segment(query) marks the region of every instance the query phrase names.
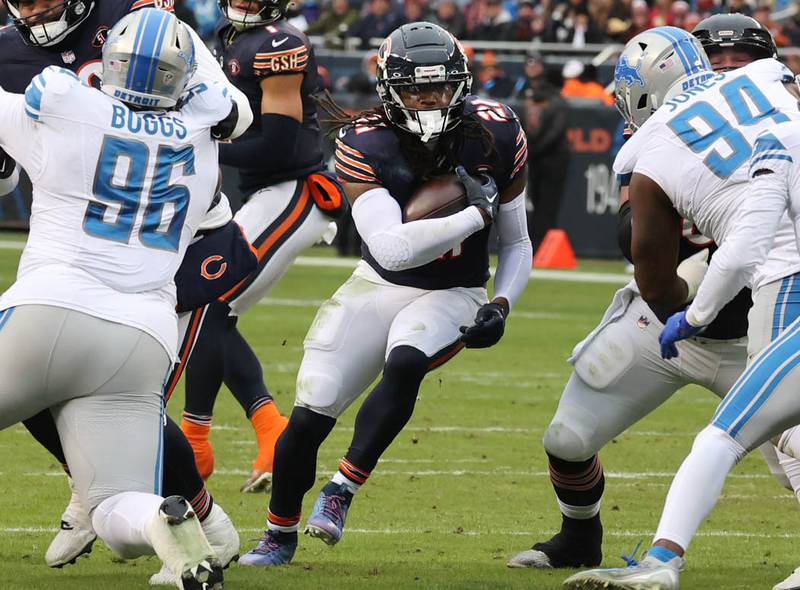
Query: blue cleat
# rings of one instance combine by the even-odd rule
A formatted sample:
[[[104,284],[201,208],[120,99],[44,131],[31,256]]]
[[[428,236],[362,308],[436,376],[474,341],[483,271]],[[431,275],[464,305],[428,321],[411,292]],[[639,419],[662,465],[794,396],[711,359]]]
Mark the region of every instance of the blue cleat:
[[[322,490],[318,497],[305,529],[305,533],[313,537],[322,539],[327,545],[336,545],[343,535],[345,521],[349,507],[353,497],[352,493],[348,491],[346,486],[329,482]]]
[[[239,564],[245,566],[268,567],[281,565],[285,565],[290,563],[297,549],[297,533],[284,533],[276,531],[267,530],[262,538],[261,538],[257,547],[246,554],[239,559]]]

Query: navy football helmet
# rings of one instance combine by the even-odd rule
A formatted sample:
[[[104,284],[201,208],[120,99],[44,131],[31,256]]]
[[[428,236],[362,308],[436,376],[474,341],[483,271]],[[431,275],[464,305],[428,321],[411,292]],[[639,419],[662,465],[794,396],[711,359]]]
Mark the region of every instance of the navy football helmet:
[[[23,18],[20,9],[21,0],[2,0],[12,18],[12,22],[27,44],[42,47],[48,47],[56,45],[62,41],[85,21],[95,6],[95,0],[67,0],[54,6],[27,16]]]
[[[765,58],[777,58],[777,47],[769,30],[753,18],[739,13],[731,13],[729,14],[716,14],[703,20],[693,29],[692,33],[701,43],[706,52],[710,57],[714,52],[727,48],[742,49],[753,55],[756,59]]]
[[[466,56],[460,43],[454,36],[440,26],[426,22],[416,22],[401,26],[386,38],[379,49],[376,77],[377,91],[388,119],[392,124],[418,137],[426,143],[455,128],[461,121],[464,103],[472,84],[472,75],[469,70]],[[431,106],[407,106],[410,96],[421,95],[427,92],[435,92],[442,100]]]

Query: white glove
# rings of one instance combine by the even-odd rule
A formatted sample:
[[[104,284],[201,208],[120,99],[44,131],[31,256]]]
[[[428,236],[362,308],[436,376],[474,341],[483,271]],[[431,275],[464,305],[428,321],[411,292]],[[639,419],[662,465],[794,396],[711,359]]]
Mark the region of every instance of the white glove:
[[[699,287],[709,267],[708,262],[709,250],[706,248],[691,256],[682,261],[678,266],[676,270],[677,275],[686,282],[688,289],[687,302],[692,301],[696,295]]]

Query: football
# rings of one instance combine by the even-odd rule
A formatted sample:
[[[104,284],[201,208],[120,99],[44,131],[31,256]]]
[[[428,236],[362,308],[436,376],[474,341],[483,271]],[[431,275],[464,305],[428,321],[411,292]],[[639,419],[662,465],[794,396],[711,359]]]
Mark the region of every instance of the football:
[[[421,185],[406,203],[403,213],[404,222],[445,217],[463,210],[467,205],[465,188],[456,174],[436,178]]]

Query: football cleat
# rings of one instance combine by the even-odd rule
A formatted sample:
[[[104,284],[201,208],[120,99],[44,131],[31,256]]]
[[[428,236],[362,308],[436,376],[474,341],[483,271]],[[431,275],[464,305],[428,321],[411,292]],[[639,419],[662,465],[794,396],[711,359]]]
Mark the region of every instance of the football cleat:
[[[682,557],[676,556],[665,562],[648,555],[640,563],[632,561],[633,565],[624,568],[596,569],[577,573],[564,581],[563,588],[567,590],[679,590],[679,573],[684,567],[685,561]]]
[[[189,503],[182,496],[170,496],[163,501],[157,514],[151,519],[146,528],[145,533],[156,553],[168,569],[179,579],[182,590],[223,590],[223,574],[221,565],[209,543],[197,518]]]
[[[231,520],[221,507],[215,503],[208,516],[201,524],[204,533],[222,568],[226,569],[232,563],[238,559],[240,544],[239,536]],[[162,565],[161,570],[150,577],[149,584],[153,586],[161,585],[178,586],[179,577],[171,571],[166,565]]]
[[[69,564],[74,564],[79,556],[91,553],[93,544],[97,538],[92,526],[90,517],[83,505],[75,489],[72,479],[68,478],[72,494],[69,504],[62,515],[60,529],[46,551],[45,560],[48,566],[54,568],[61,568]]]
[[[569,568],[596,567],[602,562],[602,536],[593,537],[585,534],[576,537],[562,530],[548,541],[536,544],[530,549],[516,554],[507,562],[507,566],[513,568]]]
[[[793,573],[781,582],[773,586],[773,590],[800,590],[800,566],[793,571]]]
[[[285,533],[277,531],[267,530],[259,541],[258,546],[240,558],[239,564],[245,566],[272,567],[270,566],[286,565],[290,563],[297,549],[297,532]]]
[[[272,484],[272,473],[267,471],[262,471],[257,469],[253,469],[250,476],[240,488],[240,492],[247,493],[267,493],[271,490]]]
[[[340,541],[344,531],[344,526],[348,510],[352,501],[353,495],[344,484],[336,484],[330,481],[320,493],[316,501],[304,532],[309,535],[322,540],[329,545],[334,545]]]

